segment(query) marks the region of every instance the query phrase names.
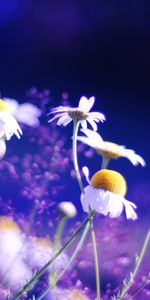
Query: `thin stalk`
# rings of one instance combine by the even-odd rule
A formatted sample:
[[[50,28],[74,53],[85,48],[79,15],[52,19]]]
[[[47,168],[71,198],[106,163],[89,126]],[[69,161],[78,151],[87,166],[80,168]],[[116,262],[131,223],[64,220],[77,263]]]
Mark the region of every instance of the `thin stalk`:
[[[94,255],[95,271],[96,277],[96,281],[97,299],[95,300],[100,300],[100,283],[99,270],[98,257],[97,252],[96,241],[95,234],[92,221],[93,218],[90,211],[89,215],[91,228],[91,234],[93,247]],[[77,152],[77,138],[78,128],[80,123],[74,121],[73,139],[73,159],[74,167],[77,179],[82,193],[84,193],[84,188],[82,182],[82,180],[80,174],[78,165]]]
[[[96,242],[95,234],[93,226],[93,223],[91,219],[90,218],[91,224],[91,233],[92,241],[94,256],[95,271],[96,279],[96,287],[97,295],[96,300],[100,300],[100,274],[99,267],[98,256]]]
[[[17,299],[25,292],[30,289],[32,285],[33,288],[33,286],[38,280],[45,272],[47,269],[55,260],[63,251],[65,251],[77,236],[87,223],[89,221],[89,217],[87,217],[82,223],[80,226],[74,233],[71,237],[57,253],[41,268],[40,271],[35,274],[31,279],[15,296],[12,300],[16,300]]]
[[[143,246],[141,250],[141,252],[136,262],[135,268],[133,272],[130,277],[128,284],[124,287],[121,293],[121,294],[118,299],[121,300],[122,300],[125,295],[126,295],[132,284],[138,271],[141,264],[147,248],[150,238],[150,230],[149,230],[146,236]]]
[[[110,158],[104,155],[102,157],[102,162],[101,169],[107,169],[108,163],[109,165]]]
[[[79,242],[76,247],[73,253],[67,263],[64,269],[59,275],[56,279],[55,283],[54,281],[54,286],[52,285],[53,286],[48,286],[45,290],[37,300],[39,300],[43,299],[43,297],[47,294],[49,290],[53,289],[56,285],[57,283],[61,278],[69,267],[72,262],[75,258],[83,243],[85,239],[90,228],[90,223],[89,221],[86,225]]]
[[[147,280],[140,285],[131,295],[131,298],[129,299],[131,299],[141,292],[145,287],[148,283],[149,278],[147,278]]]
[[[74,168],[76,176],[77,179],[82,193],[84,193],[84,188],[83,186],[81,177],[78,165],[77,152],[77,138],[78,130],[80,122],[78,121],[79,122],[74,121],[73,135],[72,148],[73,154],[73,158]]]
[[[63,230],[67,220],[67,217],[63,217],[63,219],[62,217],[58,226],[57,231],[55,235],[54,244],[54,253],[58,251],[60,247],[60,242]],[[51,271],[49,278],[50,276],[50,283],[51,281],[54,286],[55,289],[56,287],[56,276],[55,267],[53,267],[52,273]],[[55,298],[57,300],[58,300],[57,294],[56,293]]]

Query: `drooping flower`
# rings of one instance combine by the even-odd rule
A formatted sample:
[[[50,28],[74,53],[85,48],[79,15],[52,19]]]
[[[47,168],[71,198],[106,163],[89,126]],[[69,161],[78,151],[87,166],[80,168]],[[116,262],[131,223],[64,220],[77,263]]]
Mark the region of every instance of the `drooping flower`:
[[[84,96],[80,99],[78,107],[72,108],[73,107],[64,106],[60,106],[53,109],[51,109],[53,110],[49,113],[54,115],[54,117],[53,118],[49,120],[49,123],[58,118],[57,125],[61,125],[65,126],[69,124],[72,120],[77,121],[75,122],[80,121],[82,128],[85,129],[87,128],[87,122],[89,122],[93,129],[94,130],[96,131],[97,129],[97,125],[96,123],[100,121],[102,122],[105,120],[105,116],[102,113],[98,112],[89,112],[91,109],[95,101],[95,99],[96,98],[92,97],[88,99]]]
[[[89,185],[84,188],[84,193],[81,194],[81,201],[84,212],[89,212],[90,209],[95,211],[104,215],[108,215],[111,217],[116,217],[120,216],[124,207],[125,209],[127,219],[133,219],[133,220],[137,219],[137,215],[134,210],[137,206],[135,204],[125,199],[124,197],[126,193],[127,186],[124,177],[120,173],[113,170],[104,169],[96,172],[89,181],[89,171],[87,167],[83,167],[83,171],[89,184]]]
[[[62,201],[64,202],[60,202],[58,206],[59,211],[66,217],[71,218],[75,217],[75,216],[77,213],[77,211],[75,207],[72,202]]]
[[[42,112],[41,111],[39,108],[32,104],[27,102],[25,103],[20,104],[14,99],[7,98],[3,98],[5,102],[8,106],[11,113],[15,118],[17,121],[29,126],[35,127],[39,126],[40,123],[38,118],[40,117]]]
[[[22,136],[22,131],[19,125],[9,110],[9,108],[7,104],[2,100],[0,98],[0,138],[3,138],[7,140],[11,140],[10,139],[14,133],[19,139],[21,134]]]
[[[88,145],[93,148],[100,154],[107,159],[116,159],[120,157],[125,157],[130,160],[131,163],[135,166],[139,164],[142,166],[144,166],[146,165],[144,160],[140,155],[136,154],[134,150],[129,149],[125,148],[125,146],[120,145],[110,142],[104,141],[100,135],[96,132],[88,129],[84,130],[81,129],[81,131],[87,136],[79,136],[78,135],[77,140],[82,142]]]

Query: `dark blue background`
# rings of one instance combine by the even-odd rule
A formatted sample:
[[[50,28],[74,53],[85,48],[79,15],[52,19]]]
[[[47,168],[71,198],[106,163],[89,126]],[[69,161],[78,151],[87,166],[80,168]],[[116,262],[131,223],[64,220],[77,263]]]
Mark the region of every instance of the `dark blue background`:
[[[134,149],[146,159],[147,168],[134,168],[128,161],[120,160],[111,166],[118,169],[128,176],[129,184],[148,183],[150,178],[149,169],[149,155],[150,149],[149,144],[149,108],[150,90],[149,86],[150,76],[150,6],[148,1],[105,1],[58,1],[10,0],[0,2],[0,35],[1,39],[0,54],[0,88],[2,96],[12,97],[25,100],[25,90],[34,84],[39,88],[50,88],[53,96],[53,106],[59,103],[61,92],[68,91],[72,100],[73,104],[77,105],[80,96],[84,94],[89,97],[93,95],[97,98],[94,110],[100,110],[106,114],[107,120],[101,127],[101,132],[104,138],[127,146]]]

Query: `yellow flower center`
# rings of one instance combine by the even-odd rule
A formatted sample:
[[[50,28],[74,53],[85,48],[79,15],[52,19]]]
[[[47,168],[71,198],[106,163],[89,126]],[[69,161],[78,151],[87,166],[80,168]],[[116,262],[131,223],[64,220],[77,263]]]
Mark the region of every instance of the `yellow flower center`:
[[[115,171],[111,170],[104,169],[97,172],[92,176],[91,180],[91,184],[94,188],[99,189],[104,189],[104,190],[112,192],[121,196],[124,196],[126,193],[127,187],[126,182],[123,176],[119,173]]]
[[[18,225],[13,221],[9,218],[4,216],[1,216],[0,219],[0,230],[11,230],[20,232],[20,229]]]
[[[3,111],[9,111],[9,108],[7,104],[1,99],[0,100],[0,109],[1,113]]]
[[[95,149],[98,151],[96,152],[106,157],[111,158],[119,158],[121,156],[120,151],[120,145],[113,143],[105,141],[104,143],[105,145],[105,149],[101,149],[99,148]]]
[[[40,246],[47,247],[51,247],[52,245],[51,241],[49,239],[45,238],[37,238],[36,241]]]

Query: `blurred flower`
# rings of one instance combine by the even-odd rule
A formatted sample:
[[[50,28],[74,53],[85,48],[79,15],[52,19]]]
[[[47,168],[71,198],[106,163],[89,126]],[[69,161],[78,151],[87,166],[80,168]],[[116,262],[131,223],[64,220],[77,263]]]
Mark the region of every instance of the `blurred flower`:
[[[59,203],[58,206],[59,211],[66,217],[70,218],[75,217],[75,216],[77,213],[77,211],[75,207],[72,202],[62,201],[64,202]]]
[[[72,120],[76,121],[80,121],[81,123],[82,128],[85,129],[87,128],[87,122],[89,122],[93,129],[94,130],[96,131],[97,130],[97,126],[96,122],[97,122],[101,121],[102,123],[105,119],[105,117],[102,113],[96,112],[89,112],[91,109],[94,103],[95,99],[96,98],[92,97],[88,99],[84,96],[80,98],[79,105],[80,106],[73,108],[66,106],[60,106],[53,109],[52,110],[50,113],[55,115],[51,120],[50,118],[49,123],[58,118],[57,125],[61,125],[65,126],[69,124]]]
[[[46,238],[42,238],[32,237],[29,241],[26,246],[27,248],[27,259],[28,263],[32,269],[39,269],[42,267],[53,257],[54,253],[53,246],[52,242],[48,239]],[[53,269],[53,268],[57,271],[55,272],[60,272],[64,267],[68,260],[67,255],[63,253],[62,254],[58,256],[58,257],[53,264],[50,265],[49,270],[49,271]]]
[[[52,300],[56,299],[56,295],[57,297],[57,299],[60,300],[89,300],[88,296],[86,296],[86,294],[80,290],[76,288],[72,289],[54,288],[56,289],[54,289],[49,293],[47,298],[46,299]]]
[[[32,272],[28,266],[23,262],[21,258],[17,258],[9,269],[6,273],[3,279],[3,284],[9,286],[10,289],[14,291],[18,291],[17,290],[22,288],[31,278],[32,276]]]
[[[112,159],[116,159],[120,157],[125,157],[130,160],[133,165],[135,166],[139,164],[140,164],[143,166],[145,166],[146,165],[144,160],[141,156],[137,155],[134,151],[130,149],[126,149],[125,146],[120,145],[110,142],[103,141],[102,137],[96,132],[88,129],[84,130],[82,129],[81,131],[88,137],[83,136],[79,136],[77,137],[78,141],[80,141],[88,145],[93,148],[100,154],[105,157],[109,159],[114,158]]]
[[[8,106],[4,101],[0,99],[0,138],[4,138],[9,141],[13,134],[15,134],[19,139],[22,132],[22,131],[19,125],[15,119],[9,111],[9,107]]]
[[[17,255],[20,251],[23,245],[24,241],[24,237],[19,227],[11,218],[3,216],[1,216],[0,219],[0,258],[1,256],[0,265],[0,272],[7,267]]]
[[[91,181],[89,179],[89,171],[87,167],[83,167],[83,171],[89,184],[89,185],[84,188],[84,193],[81,194],[81,201],[84,212],[89,212],[89,209],[93,210],[104,215],[108,215],[108,213],[110,217],[116,217],[120,216],[124,206],[125,210],[127,219],[132,219],[134,220],[138,218],[133,208],[137,208],[135,204],[129,201],[124,198],[126,191],[126,182],[123,176],[119,173],[115,171],[104,169],[97,172],[92,176]]]
[[[41,116],[41,110],[34,105],[30,103],[26,102],[28,103],[19,104],[15,99],[3,98],[5,102],[8,106],[11,113],[16,119],[17,121],[29,126],[35,127],[39,126],[40,123],[38,118]]]

